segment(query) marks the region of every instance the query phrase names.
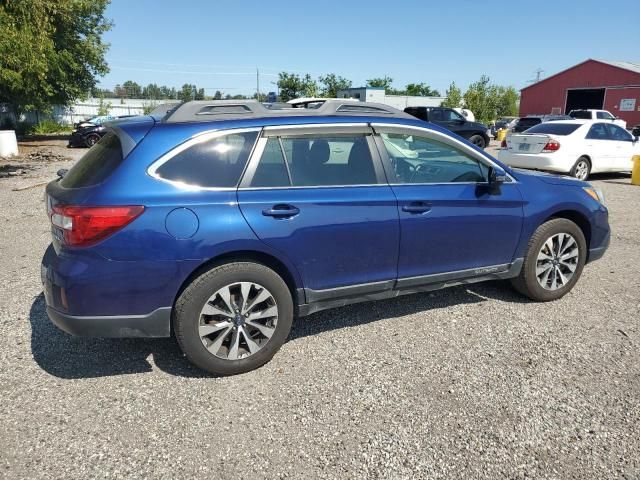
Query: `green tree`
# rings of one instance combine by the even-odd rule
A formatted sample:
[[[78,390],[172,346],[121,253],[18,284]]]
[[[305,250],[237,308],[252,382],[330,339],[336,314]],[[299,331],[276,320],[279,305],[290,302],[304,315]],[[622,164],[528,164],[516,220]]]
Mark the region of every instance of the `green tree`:
[[[462,93],[460,89],[456,86],[455,82],[452,82],[446,92],[445,96],[446,96],[445,100],[441,104],[441,106],[446,107],[453,108],[457,108],[462,106]]]
[[[184,102],[187,102],[195,99],[196,93],[196,86],[189,84],[183,84],[180,91],[178,93],[178,99]]]
[[[336,98],[338,91],[347,89],[352,87],[352,82],[345,78],[332,73],[324,76],[319,76],[319,83],[322,85],[321,90],[321,96],[327,98]]]
[[[366,80],[366,85],[369,87],[383,87],[386,93],[391,93],[393,80],[391,77],[386,76],[382,77],[379,77]]]
[[[285,102],[292,99],[300,97],[317,97],[319,88],[317,83],[309,74],[305,74],[303,78],[294,73],[280,72],[277,84],[278,85],[280,101]]]
[[[421,83],[415,84],[411,83],[406,86],[406,88],[403,94],[411,96],[440,96],[439,91],[430,87],[430,86],[425,83]]]
[[[124,98],[135,98],[137,99],[142,98],[142,87],[132,80],[128,80],[123,83],[121,87],[124,91]]]
[[[110,102],[105,102],[104,99],[104,95],[99,96],[99,101],[97,115],[100,116],[104,116],[108,115],[112,105]]]
[[[215,99],[213,100],[218,100],[222,99],[222,92],[218,90],[216,90],[216,91],[213,98]]]
[[[31,109],[49,110],[55,104],[67,105],[78,98],[84,98],[96,84],[96,78],[109,72],[104,58],[108,45],[102,42],[102,34],[109,30],[113,24],[103,16],[109,0],[80,1],[76,0],[3,0],[0,4],[0,100],[8,102],[16,115]]]
[[[507,87],[498,87],[498,97],[496,103],[496,118],[507,116],[518,116],[518,108],[519,94],[515,88],[511,86]]]

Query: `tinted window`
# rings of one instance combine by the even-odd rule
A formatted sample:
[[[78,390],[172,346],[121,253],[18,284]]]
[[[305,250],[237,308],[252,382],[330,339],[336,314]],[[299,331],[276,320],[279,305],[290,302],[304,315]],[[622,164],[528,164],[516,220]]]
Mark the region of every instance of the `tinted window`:
[[[593,118],[591,112],[582,110],[577,110],[579,111],[572,111],[570,114],[571,117],[579,119],[589,119]]]
[[[156,175],[164,179],[202,187],[233,187],[237,185],[258,134],[258,132],[233,133],[232,134],[199,142],[178,153],[156,169]]]
[[[486,180],[487,167],[458,149],[441,142],[426,138],[403,134],[382,134],[381,136],[391,160],[396,177],[396,183],[439,183],[462,182],[482,182]]]
[[[447,109],[446,108],[443,112],[443,117],[445,121],[465,121],[465,118],[457,112],[453,110]]]
[[[331,137],[326,136],[303,137],[297,138],[287,137],[281,139],[288,168],[293,186],[331,186],[376,184],[377,180],[371,154],[365,135]],[[266,174],[260,173],[261,179],[257,182],[264,183]],[[262,169],[262,160],[257,170]],[[280,175],[280,181],[284,178]]]
[[[525,129],[541,123],[541,119],[536,117],[532,117],[534,118],[522,118],[518,120],[518,122],[517,126],[520,128]]]
[[[109,132],[82,157],[67,173],[61,181],[60,185],[65,188],[79,188],[91,186],[101,183],[109,177],[122,162],[123,158],[121,144],[119,138],[115,133]]]
[[[607,112],[596,112],[596,115],[598,119],[612,120],[615,118]]]
[[[251,187],[267,187],[290,186],[290,181],[285,160],[278,138],[273,137],[268,139],[266,146],[251,182]]]
[[[578,124],[562,124],[546,123],[542,123],[528,129],[527,133],[553,134],[556,135],[568,135],[572,133],[582,125]]]
[[[606,140],[610,139],[609,133],[607,129],[605,124],[601,123],[597,123],[592,125],[586,137],[587,139]]]
[[[633,137],[624,129],[616,125],[611,124],[607,124],[606,127],[608,128],[610,136],[613,140],[618,141],[633,141]]]

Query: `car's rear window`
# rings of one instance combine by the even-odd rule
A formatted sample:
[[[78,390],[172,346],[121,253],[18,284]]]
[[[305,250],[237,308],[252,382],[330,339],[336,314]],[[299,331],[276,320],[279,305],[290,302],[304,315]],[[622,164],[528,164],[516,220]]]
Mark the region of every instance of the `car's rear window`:
[[[61,180],[60,185],[65,188],[81,188],[93,186],[101,183],[107,179],[123,161],[123,156],[121,142],[117,135],[113,132],[109,132],[84,155],[67,173]]]
[[[564,136],[568,135],[572,133],[582,125],[578,124],[556,124],[547,122],[536,125],[528,129],[525,133],[531,133],[550,134]]]
[[[534,118],[521,118],[518,122],[518,127],[523,127],[527,128],[541,123],[541,119],[536,117],[532,117]]]
[[[577,110],[579,111],[572,111],[570,114],[571,117],[579,119],[590,119],[593,117],[592,116],[591,112],[587,111],[583,111]]]

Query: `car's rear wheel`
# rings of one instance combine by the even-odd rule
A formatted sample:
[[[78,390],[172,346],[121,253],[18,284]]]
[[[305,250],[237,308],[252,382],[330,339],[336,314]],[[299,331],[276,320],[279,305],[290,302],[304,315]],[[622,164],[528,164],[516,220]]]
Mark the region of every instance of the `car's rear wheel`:
[[[590,172],[591,166],[590,162],[588,158],[583,156],[578,159],[570,171],[570,175],[580,180],[587,180],[589,176]]]
[[[97,134],[89,134],[85,139],[85,143],[87,147],[91,147],[97,143],[100,139],[100,136]]]
[[[185,289],[176,302],[173,319],[175,335],[182,350],[192,363],[209,372],[221,375],[231,375],[247,372],[266,364],[283,344],[289,333],[293,318],[293,301],[287,285],[277,273],[261,264],[245,262],[238,262],[216,267],[199,276]]]
[[[479,148],[484,149],[486,146],[486,142],[485,138],[481,135],[474,135],[469,138],[470,142]]]
[[[552,301],[560,298],[569,292],[579,279],[587,257],[587,244],[582,230],[573,222],[567,219],[557,218],[549,221],[540,226],[531,237],[520,275],[511,281],[516,290],[535,301]]]

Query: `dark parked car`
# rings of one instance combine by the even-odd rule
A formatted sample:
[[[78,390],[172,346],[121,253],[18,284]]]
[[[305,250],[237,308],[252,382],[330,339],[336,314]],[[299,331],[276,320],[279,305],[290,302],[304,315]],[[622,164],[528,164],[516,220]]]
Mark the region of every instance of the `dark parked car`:
[[[632,135],[635,137],[640,137],[640,125],[636,125],[633,129],[632,131]]]
[[[488,127],[480,123],[468,121],[465,117],[456,111],[450,108],[440,107],[408,107],[403,110],[409,114],[419,119],[433,123],[447,129],[468,140],[479,148],[485,148],[490,142]]]
[[[609,241],[608,213],[601,194],[584,181],[512,169],[453,133],[385,105],[328,100],[317,108],[269,110],[256,101],[197,101],[185,103],[160,119],[146,116],[118,122],[75,166],[45,189],[53,242],[44,255],[41,271],[48,316],[62,329],[72,334],[111,337],[175,337],[187,357],[197,366],[219,375],[246,372],[267,363],[287,339],[294,318],[357,302],[382,299],[491,279],[510,279],[517,290],[535,301],[555,301],[572,290],[586,264],[603,256]],[[406,319],[397,318],[398,329],[413,335]]]
[[[538,124],[550,121],[559,120],[573,120],[573,118],[567,115],[530,115],[525,117],[521,117],[517,122],[513,128],[513,133],[520,133]]]
[[[509,131],[511,131],[519,119],[516,117],[502,117],[490,126],[491,136],[494,138],[496,138],[498,130],[502,129],[506,129]]]
[[[75,128],[72,133],[69,139],[68,147],[91,147],[101,139],[107,132],[106,125],[110,122],[116,120],[133,117],[135,115],[124,115],[122,116],[102,116],[94,117],[88,120],[75,124]]]

